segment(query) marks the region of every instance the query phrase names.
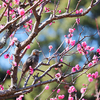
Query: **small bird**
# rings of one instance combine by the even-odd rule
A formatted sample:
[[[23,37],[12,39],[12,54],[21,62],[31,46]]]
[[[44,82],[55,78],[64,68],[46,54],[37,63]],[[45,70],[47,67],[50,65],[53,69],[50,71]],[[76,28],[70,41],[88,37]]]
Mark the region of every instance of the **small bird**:
[[[37,66],[39,58],[39,53],[42,52],[36,49],[34,49],[31,54],[27,59],[23,65],[22,70],[22,72],[20,80],[18,84],[18,88],[19,86],[21,81],[26,72],[29,70],[29,66],[31,66],[33,69]]]

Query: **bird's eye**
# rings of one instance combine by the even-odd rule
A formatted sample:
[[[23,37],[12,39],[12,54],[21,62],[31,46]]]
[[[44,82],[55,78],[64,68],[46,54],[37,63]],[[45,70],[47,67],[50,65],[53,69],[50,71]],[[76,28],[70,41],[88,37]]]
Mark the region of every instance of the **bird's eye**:
[[[33,55],[36,55],[35,51],[34,53],[33,51]]]

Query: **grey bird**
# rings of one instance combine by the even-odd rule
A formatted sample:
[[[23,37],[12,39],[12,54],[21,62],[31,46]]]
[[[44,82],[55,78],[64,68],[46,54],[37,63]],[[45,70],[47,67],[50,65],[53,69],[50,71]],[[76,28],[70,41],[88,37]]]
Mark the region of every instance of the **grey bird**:
[[[22,72],[20,80],[18,84],[18,88],[19,86],[21,81],[26,72],[29,71],[29,67],[30,65],[33,69],[37,66],[39,58],[39,53],[42,52],[36,49],[34,49],[31,54],[27,59],[23,65],[22,70]]]

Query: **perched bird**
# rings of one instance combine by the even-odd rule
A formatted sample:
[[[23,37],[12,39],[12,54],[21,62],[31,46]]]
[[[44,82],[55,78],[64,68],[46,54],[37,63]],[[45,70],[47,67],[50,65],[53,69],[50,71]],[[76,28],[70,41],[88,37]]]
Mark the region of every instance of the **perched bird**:
[[[18,84],[18,88],[19,86],[21,81],[26,72],[29,70],[29,66],[31,66],[33,69],[37,66],[39,58],[39,53],[42,52],[36,49],[34,49],[31,54],[27,59],[23,65],[22,70],[22,72],[20,80]]]

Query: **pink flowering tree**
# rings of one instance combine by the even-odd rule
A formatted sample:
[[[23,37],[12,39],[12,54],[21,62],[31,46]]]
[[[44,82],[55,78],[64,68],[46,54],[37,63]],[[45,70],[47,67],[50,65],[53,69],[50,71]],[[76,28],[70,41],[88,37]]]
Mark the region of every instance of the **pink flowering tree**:
[[[48,89],[52,88],[48,85],[51,83],[57,82],[57,86],[46,99],[49,100],[58,100],[62,99],[69,100],[85,100],[84,97],[87,93],[88,87],[93,81],[94,80],[98,80],[99,76],[98,71],[94,70],[96,71],[93,73],[88,73],[88,69],[89,70],[99,64],[100,47],[96,48],[93,46],[89,46],[85,40],[86,38],[90,38],[91,36],[92,35],[86,34],[88,35],[83,36],[82,32],[85,30],[82,27],[82,31],[80,31],[78,36],[77,39],[73,38],[75,34],[74,35],[75,29],[75,25],[80,25],[81,20],[80,19],[81,16],[84,16],[90,12],[96,5],[97,7],[100,0],[90,0],[89,2],[89,6],[85,9],[83,11],[83,8],[79,8],[80,3],[84,1],[80,0],[78,0],[78,1],[73,10],[70,10],[71,0],[67,0],[66,2],[67,6],[63,7],[63,12],[60,8],[59,10],[60,4],[60,0],[56,1],[57,0],[1,0],[0,10],[1,10],[0,20],[2,23],[0,26],[0,33],[3,34],[0,41],[0,49],[2,49],[1,54],[0,52],[0,57],[4,56],[3,59],[9,59],[9,63],[11,64],[11,67],[7,72],[4,79],[2,81],[0,85],[0,100],[4,100],[10,98],[16,97],[16,100],[22,100],[25,94],[32,92],[36,87],[41,87],[42,85],[46,85],[43,90],[42,92],[35,97],[32,97],[36,100],[44,91],[48,91]],[[41,43],[38,42],[36,38],[40,33],[47,26],[51,26],[56,23],[56,20],[59,20],[64,18],[76,18],[75,23],[69,27],[68,34],[63,36],[63,40],[59,46],[54,50],[53,51],[54,47],[51,44],[46,47],[48,50],[48,55],[45,55],[45,53],[42,49],[41,47]],[[32,49],[30,45],[34,44],[34,38],[38,44],[38,48],[42,51],[43,58],[42,59],[36,67],[34,70],[31,66],[29,66],[30,72],[29,71],[29,76],[24,79],[23,80],[25,81],[22,86],[18,87],[18,84],[20,77],[18,77],[19,70],[21,70],[23,65],[21,62],[22,59],[26,53],[27,50]],[[84,56],[84,64],[80,66],[79,62],[73,66],[70,64],[74,62],[69,61],[67,64],[65,59],[64,59],[66,56],[71,57],[72,55],[76,55],[77,54]],[[87,78],[88,82],[88,84],[83,84],[83,86],[80,90],[81,97],[77,97],[77,90],[75,86],[76,81],[81,75],[85,74]],[[23,30],[24,28],[23,36],[27,34],[27,38],[22,41],[15,35],[18,34],[20,38],[24,38],[17,33],[19,30]],[[5,89],[4,85],[8,76],[10,76],[10,83],[11,81],[9,88]],[[64,85],[67,90],[67,97],[65,94],[61,93],[60,85]],[[96,88],[96,92],[95,96],[97,100],[99,100],[99,91],[97,86]],[[97,54],[93,54],[93,57],[90,56],[91,52],[95,49]],[[98,23],[97,26],[97,32],[94,34],[92,36],[97,35],[99,34]],[[52,9],[48,8],[48,4],[53,3],[53,5]],[[44,21],[43,16],[46,14],[48,14],[47,18]],[[46,75],[49,77],[44,80],[42,80]],[[72,77],[71,78],[70,82],[66,79],[70,77]],[[30,84],[27,82],[31,80],[33,81]],[[13,52],[8,52],[9,50],[11,51],[13,48],[14,54]],[[63,50],[61,52],[60,49],[64,46]],[[46,69],[44,71],[43,69],[44,65]],[[51,95],[56,92],[55,96]],[[55,70],[54,74],[51,70]],[[30,76],[33,76],[32,79]],[[6,48],[5,50],[2,48]],[[68,24],[67,22],[66,25]]]

